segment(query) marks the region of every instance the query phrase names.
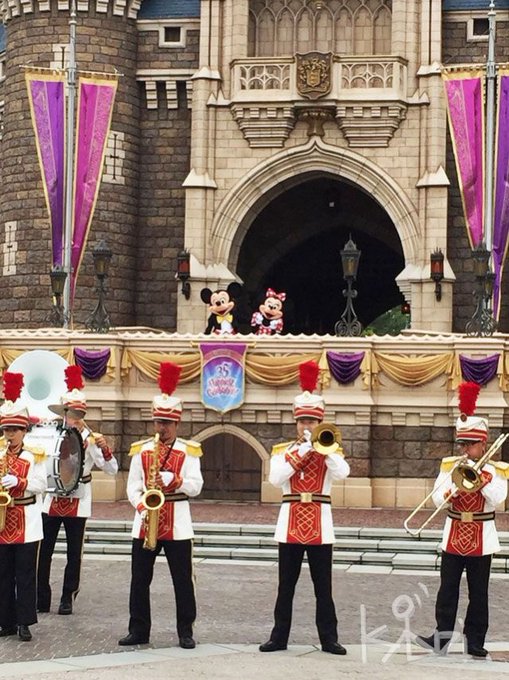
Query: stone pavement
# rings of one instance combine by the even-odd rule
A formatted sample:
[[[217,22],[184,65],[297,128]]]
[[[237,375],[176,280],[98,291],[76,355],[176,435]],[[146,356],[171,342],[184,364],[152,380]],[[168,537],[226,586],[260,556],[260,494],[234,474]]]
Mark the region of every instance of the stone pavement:
[[[316,650],[318,642],[314,625],[314,596],[308,570],[304,568],[296,593],[290,650],[274,654],[261,654],[256,651],[258,644],[269,637],[277,582],[277,565],[265,563],[204,560],[196,561],[198,616],[195,631],[198,647],[191,651],[178,649],[174,619],[174,602],[169,574],[163,558],[157,561],[152,589],[152,610],[153,626],[150,645],[136,648],[120,648],[116,642],[127,632],[130,567],[129,557],[86,556],[83,564],[82,587],[73,616],[58,616],[56,612],[64,562],[60,555],[54,558],[52,580],[56,595],[52,613],[39,615],[39,624],[32,627],[34,641],[25,644],[14,638],[0,639],[0,678],[23,678],[27,680],[78,680],[86,669],[88,679],[112,680],[173,678],[254,680],[263,674],[264,679],[323,680],[346,676],[387,679],[440,677],[467,680],[484,676],[509,675],[509,618],[506,614],[508,575],[494,575],[491,584],[491,622],[488,642],[494,661],[475,661],[461,654],[461,647],[446,658],[435,657],[405,643],[404,631],[429,634],[433,630],[435,597],[438,585],[438,575],[421,572],[377,573],[376,568],[352,570],[346,564],[334,569],[333,584],[341,640],[348,649],[348,657],[335,657]],[[247,506],[212,504],[194,504],[193,515],[197,521],[211,521],[211,513],[221,521],[243,521]],[[118,503],[113,510],[106,509],[106,504],[96,504],[93,516],[105,518],[115,511],[117,520],[130,517],[131,509]],[[249,521],[262,523],[261,517],[278,511],[275,506],[255,507]],[[466,583],[458,615],[464,616]],[[274,522],[275,514],[266,520]]]

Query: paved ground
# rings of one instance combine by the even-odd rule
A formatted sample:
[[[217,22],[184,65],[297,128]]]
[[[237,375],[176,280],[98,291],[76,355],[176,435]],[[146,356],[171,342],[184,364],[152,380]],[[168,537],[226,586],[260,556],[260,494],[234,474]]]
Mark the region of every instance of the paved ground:
[[[340,626],[340,638],[350,652],[347,657],[335,657],[316,650],[317,639],[314,624],[314,598],[308,570],[303,571],[296,595],[290,650],[275,654],[260,654],[255,649],[269,636],[277,581],[277,567],[266,563],[248,564],[203,560],[196,563],[198,618],[195,631],[198,647],[193,652],[178,649],[174,626],[174,607],[169,576],[164,560],[157,564],[152,590],[153,627],[150,645],[132,649],[119,647],[116,641],[127,632],[130,567],[129,558],[90,557],[84,560],[81,590],[73,616],[57,616],[58,594],[52,613],[40,615],[40,623],[32,627],[33,643],[21,643],[15,638],[0,639],[0,677],[47,680],[78,680],[87,669],[87,678],[106,680],[177,678],[254,680],[262,676],[268,680],[290,677],[294,680],[325,680],[345,676],[387,679],[440,677],[470,679],[488,676],[509,675],[509,619],[506,613],[508,585],[506,576],[494,577],[491,586],[491,625],[488,640],[495,661],[475,661],[461,654],[461,648],[447,658],[436,658],[406,644],[407,636],[416,632],[429,634],[433,627],[433,612],[438,580],[437,576],[415,573],[388,575],[371,572],[352,573],[340,568],[334,570],[334,592]],[[194,504],[194,518],[199,521],[211,521],[211,514],[220,521],[242,521],[247,506]],[[119,504],[112,508],[97,504],[94,517],[129,517],[131,512],[127,505]],[[277,507],[255,507],[248,520],[260,524],[266,516],[273,523]],[[63,560],[57,557],[54,561],[52,578],[56,592],[61,583]],[[465,613],[464,598],[460,606],[460,617]],[[344,524],[358,525],[351,516]]]

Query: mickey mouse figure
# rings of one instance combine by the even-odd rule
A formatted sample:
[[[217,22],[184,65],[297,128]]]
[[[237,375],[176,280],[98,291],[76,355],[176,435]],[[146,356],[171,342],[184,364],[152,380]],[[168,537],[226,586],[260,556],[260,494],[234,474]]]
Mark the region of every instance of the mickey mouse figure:
[[[226,289],[220,289],[214,292],[207,288],[201,290],[200,295],[203,302],[208,305],[210,314],[205,332],[205,334],[214,334],[218,335],[227,334],[234,334],[238,332],[238,324],[236,319],[234,310],[235,304],[235,298],[241,293],[241,285],[233,281]]]
[[[267,289],[264,302],[259,306],[259,310],[253,313],[250,325],[256,329],[255,333],[259,335],[271,335],[280,334],[283,329],[283,303],[286,299],[286,292],[276,293],[272,288]]]

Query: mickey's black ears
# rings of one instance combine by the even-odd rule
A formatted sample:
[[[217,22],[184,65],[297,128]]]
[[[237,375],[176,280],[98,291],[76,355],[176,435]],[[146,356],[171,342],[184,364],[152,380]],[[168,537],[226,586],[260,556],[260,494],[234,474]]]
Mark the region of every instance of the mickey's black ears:
[[[236,298],[240,296],[242,292],[242,285],[237,282],[233,282],[228,285],[226,292],[231,296],[229,297],[233,299]]]
[[[204,288],[200,291],[200,295],[201,299],[205,304],[209,304],[211,299],[212,294],[212,290],[208,288]]]

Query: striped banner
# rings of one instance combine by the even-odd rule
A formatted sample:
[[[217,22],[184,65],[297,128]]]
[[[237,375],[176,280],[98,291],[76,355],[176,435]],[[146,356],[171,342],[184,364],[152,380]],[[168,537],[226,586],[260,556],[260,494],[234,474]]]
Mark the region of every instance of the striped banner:
[[[498,101],[496,127],[495,188],[493,251],[495,278],[493,297],[493,309],[494,317],[498,320],[500,312],[501,292],[501,283],[505,259],[507,254],[509,237],[509,69],[499,69],[498,86]]]

